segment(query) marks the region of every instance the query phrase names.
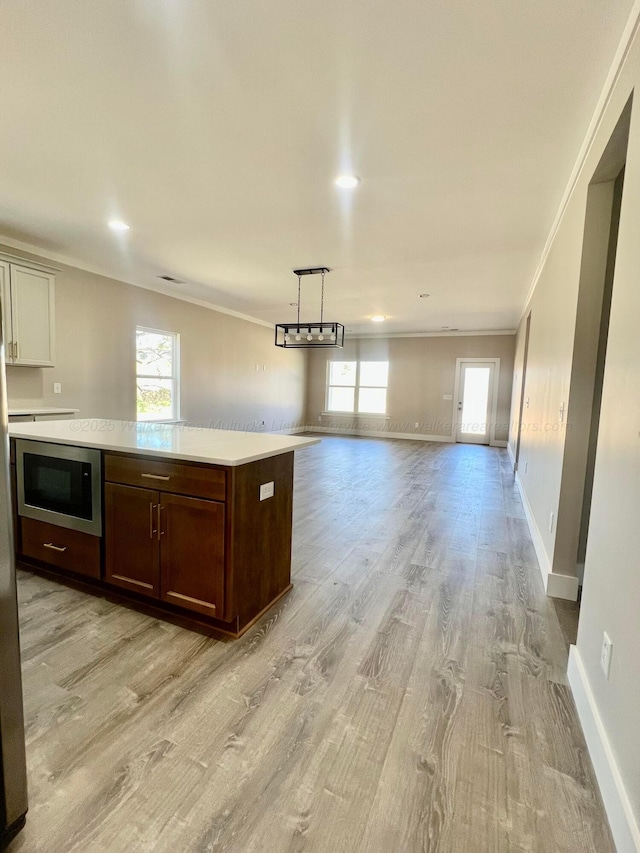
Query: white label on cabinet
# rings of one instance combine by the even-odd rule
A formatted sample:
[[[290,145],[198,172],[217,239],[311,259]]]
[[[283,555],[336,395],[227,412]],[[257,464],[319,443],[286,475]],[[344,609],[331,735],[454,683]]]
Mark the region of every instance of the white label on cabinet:
[[[274,481],[260,485],[260,501],[273,497],[274,493]]]

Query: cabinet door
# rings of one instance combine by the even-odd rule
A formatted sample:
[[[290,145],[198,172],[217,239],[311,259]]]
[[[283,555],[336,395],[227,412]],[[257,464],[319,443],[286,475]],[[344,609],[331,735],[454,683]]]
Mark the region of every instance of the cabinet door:
[[[48,273],[16,265],[11,265],[11,301],[13,341],[13,363],[28,366],[54,366],[54,276]]]
[[[157,523],[158,507],[158,492],[132,487],[105,483],[105,579],[110,583],[150,597],[159,598],[159,547]]]
[[[160,498],[161,566],[161,598],[165,601],[202,614],[219,618],[224,617],[224,529],[225,507],[222,503],[170,494],[162,494]]]
[[[0,291],[2,318],[2,330],[5,353],[5,361],[10,364],[13,359],[13,342],[11,318],[10,274],[10,268],[8,263],[0,261]]]

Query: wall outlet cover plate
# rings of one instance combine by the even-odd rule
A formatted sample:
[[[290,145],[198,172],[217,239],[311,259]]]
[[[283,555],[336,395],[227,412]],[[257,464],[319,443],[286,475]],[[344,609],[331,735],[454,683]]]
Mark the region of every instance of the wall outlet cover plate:
[[[274,493],[274,481],[273,481],[260,485],[260,501],[273,497]]]

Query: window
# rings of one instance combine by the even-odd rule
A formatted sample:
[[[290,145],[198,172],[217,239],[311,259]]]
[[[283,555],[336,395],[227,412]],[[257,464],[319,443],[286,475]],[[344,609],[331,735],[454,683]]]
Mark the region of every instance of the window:
[[[371,414],[386,414],[386,403],[389,363],[385,361],[331,361],[328,366],[327,411],[332,412],[364,413]]]
[[[136,374],[137,396],[137,419],[141,421],[174,420],[179,417],[179,334],[141,327],[136,327]]]

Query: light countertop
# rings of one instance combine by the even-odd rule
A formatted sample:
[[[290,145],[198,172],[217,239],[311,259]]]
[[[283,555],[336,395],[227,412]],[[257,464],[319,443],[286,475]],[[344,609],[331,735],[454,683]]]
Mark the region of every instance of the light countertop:
[[[27,404],[21,405],[9,404],[8,411],[8,416],[51,415],[75,414],[79,411],[77,408],[63,407],[31,406]]]
[[[150,456],[228,466],[236,466],[318,444],[321,439],[286,435],[211,429],[178,424],[144,423],[103,419],[75,419],[58,421],[15,423],[9,425],[10,437],[138,454]]]

